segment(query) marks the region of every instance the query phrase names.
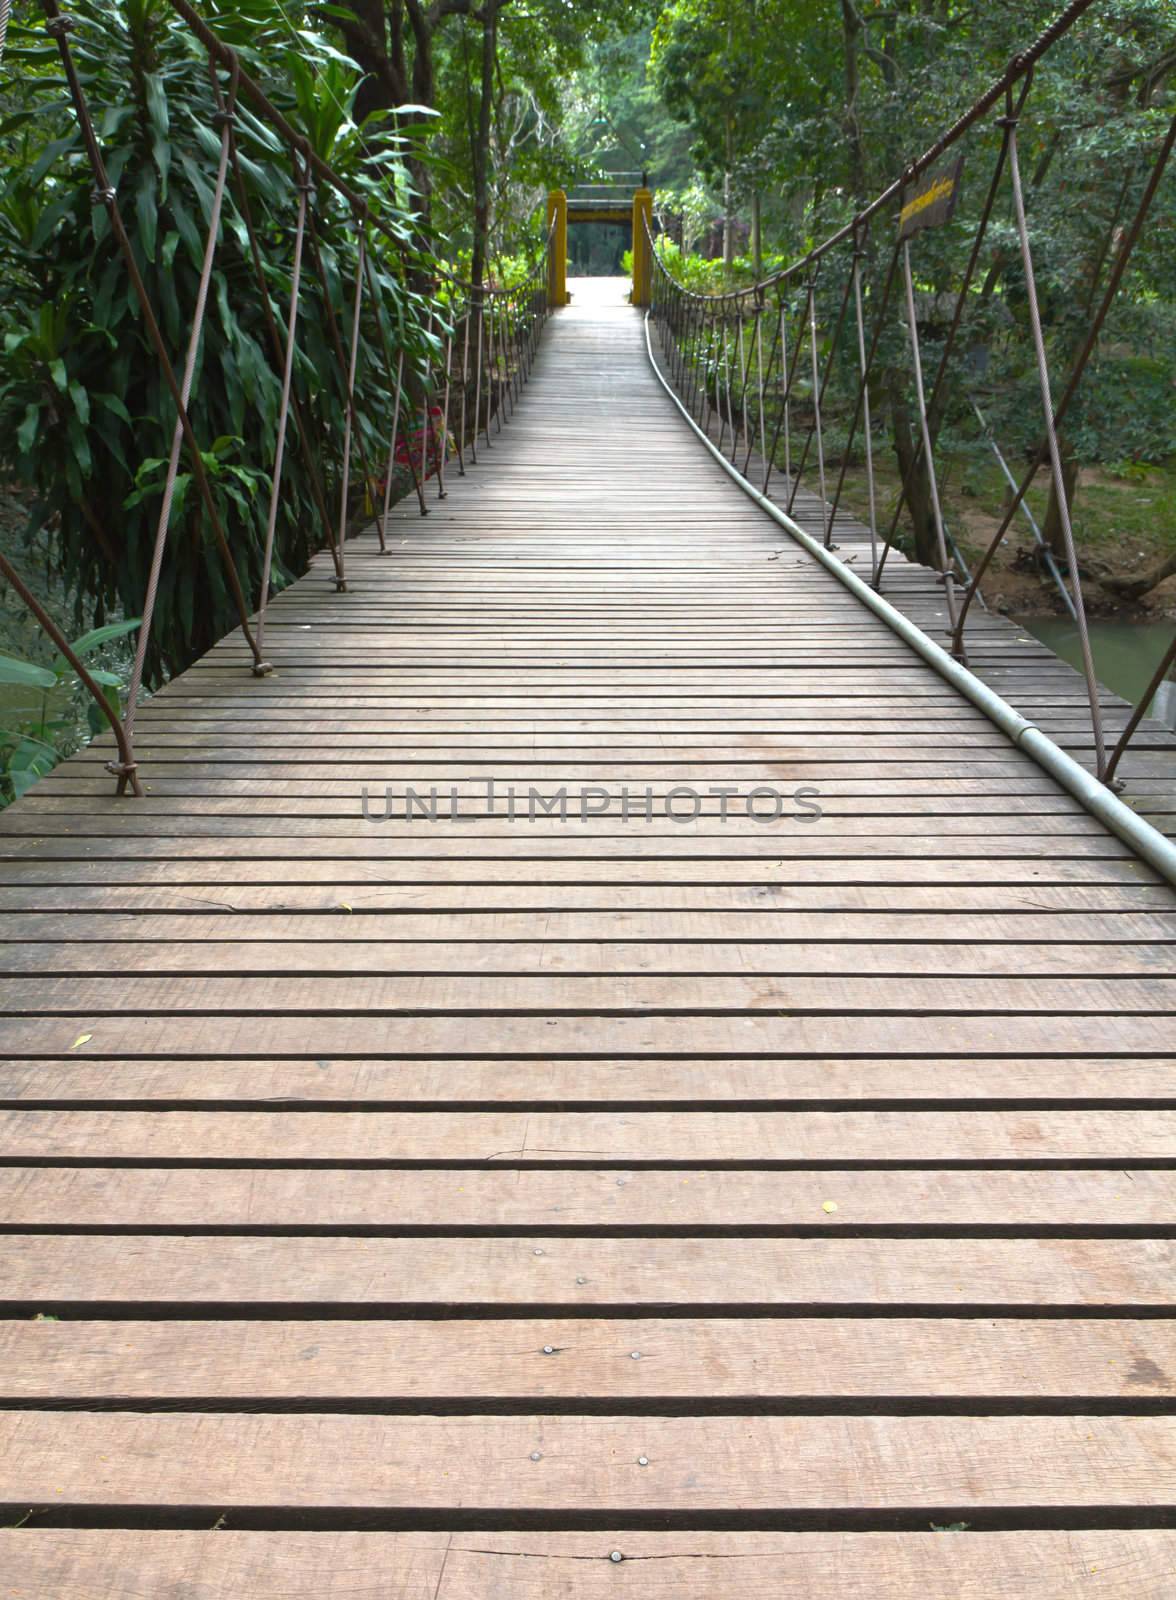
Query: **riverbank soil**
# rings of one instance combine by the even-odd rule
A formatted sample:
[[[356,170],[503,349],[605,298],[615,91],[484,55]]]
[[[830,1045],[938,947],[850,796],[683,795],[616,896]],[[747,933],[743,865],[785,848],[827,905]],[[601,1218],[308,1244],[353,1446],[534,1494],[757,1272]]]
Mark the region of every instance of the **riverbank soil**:
[[[1073,523],[1088,614],[1125,621],[1176,620],[1176,575],[1172,575],[1146,594],[1129,600],[1116,588],[1149,575],[1176,553],[1176,460],[1160,465],[1125,464],[1082,468],[1073,508]],[[970,567],[974,569],[998,527],[1010,492],[996,460],[963,453],[938,457],[940,492],[946,523]],[[981,584],[986,601],[995,609],[1021,615],[1051,616],[1065,612],[1057,587],[1039,562],[1034,536],[1023,513],[1019,510]],[[878,522],[880,533],[887,529],[902,486],[896,466],[883,448],[875,457],[875,473],[879,494]],[[864,520],[869,516],[865,465],[855,462],[847,471],[842,507]],[[1042,471],[1027,498],[1030,510],[1042,527],[1048,498],[1048,475]],[[831,495],[840,463],[829,468]]]

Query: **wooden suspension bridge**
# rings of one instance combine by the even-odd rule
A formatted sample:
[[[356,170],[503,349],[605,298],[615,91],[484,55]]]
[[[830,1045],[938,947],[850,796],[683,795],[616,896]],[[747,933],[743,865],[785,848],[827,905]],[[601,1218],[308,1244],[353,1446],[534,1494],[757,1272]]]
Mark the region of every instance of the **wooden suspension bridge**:
[[[269,607],[270,677],[253,679],[237,632],[143,706],[137,727],[144,797],[114,799],[99,740],[3,813],[2,1344],[0,1568],[7,1596],[608,1596],[1171,1596],[1176,1568],[1176,1326],[1170,1318],[1176,1217],[1172,890],[741,495],[688,430],[649,370],[639,312],[582,286],[551,322],[513,422],[422,523],[410,507],[350,549],[351,593],[336,594],[326,557]],[[1031,669],[1007,622],[984,634],[995,671]],[[735,800],[754,788],[808,797],[767,823]],[[1036,690],[1064,724],[1069,689],[1051,667]]]

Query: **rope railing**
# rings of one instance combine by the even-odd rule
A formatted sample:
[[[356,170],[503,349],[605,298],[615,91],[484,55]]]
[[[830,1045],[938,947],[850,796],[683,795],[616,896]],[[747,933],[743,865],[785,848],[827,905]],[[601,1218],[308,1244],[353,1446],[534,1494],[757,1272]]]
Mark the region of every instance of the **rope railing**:
[[[1055,395],[1039,300],[1018,144],[1037,61],[1088,9],[1093,0],[1075,0],[945,133],[850,221],[789,266],[749,285],[707,293],[686,287],[670,270],[646,220],[651,271],[650,318],[660,334],[669,377],[688,414],[745,481],[793,516],[808,475],[825,550],[835,550],[833,535],[856,442],[862,438],[871,588],[881,593],[887,559],[908,508],[916,531],[916,556],[937,570],[943,590],[951,655],[967,665],[967,622],[985,574],[1020,508],[1030,519],[1045,567],[1058,583],[1078,633],[1097,778],[1111,785],[1123,750],[1176,657],[1176,641],[1112,752],[1108,752],[1059,433],[1117,295],[1176,143],[1176,117],[1160,140],[1128,224],[1118,230],[1101,296]],[[976,410],[986,445],[994,449],[1010,489],[995,531],[970,571],[945,519],[935,451],[941,426],[964,377],[959,348],[985,298],[975,287],[993,210],[1006,201],[1023,279],[1028,341],[1041,419],[1040,437],[1019,480],[1014,477],[982,413]],[[953,214],[961,163],[931,171],[996,106],[999,141],[933,374],[925,372],[918,283],[920,233]],[[885,530],[878,525],[881,504],[871,406],[884,375],[889,406],[912,424],[894,430],[901,476]],[[1042,468],[1047,474],[1060,534],[1054,546],[1044,539],[1025,499]],[[844,429],[830,449],[831,399],[840,400]],[[840,454],[836,486],[829,492],[830,462]],[[894,228],[891,244],[879,250],[884,223]],[[940,193],[948,197],[938,214],[924,215]]]
[[[48,34],[55,40],[94,184],[93,200],[103,208],[175,416],[127,698],[121,715],[2,554],[0,570],[95,700],[114,734],[118,755],[105,765],[117,780],[117,793],[143,793],[134,746],[135,718],[148,659],[156,601],[167,553],[181,465],[189,471],[220,558],[255,678],[274,670],[263,652],[290,422],[294,423],[338,594],[347,592],[346,545],[354,511],[353,468],[363,477],[363,507],[370,508],[381,554],[387,551],[386,529],[397,478],[407,478],[423,516],[429,514],[424,485],[432,477],[443,499],[447,459],[452,453],[460,475],[477,459],[478,439],[509,421],[528,376],[547,314],[549,233],[530,272],[516,285],[474,285],[432,263],[414,260],[371,200],[354,189],[283,116],[239,59],[186,0],[168,0],[206,52],[210,84],[210,125],[217,137],[218,155],[205,231],[202,264],[182,366],[177,370],[124,224],[117,187],[108,174],[85,87],[69,42],[76,23],[54,0],[42,0]],[[191,416],[193,385],[198,384],[204,321],[230,191],[247,239],[249,265],[264,311],[270,355],[280,391],[256,609],[251,609]],[[290,288],[284,327],[279,327],[271,302],[263,248],[238,147],[242,101],[287,151],[298,197],[289,267]],[[330,513],[311,423],[294,382],[307,276],[315,280],[344,406],[337,511]],[[423,354],[415,350],[410,363],[390,334],[381,279],[418,283],[429,304]],[[340,324],[332,295],[321,227],[326,196],[342,207],[355,241],[355,270]],[[364,322],[376,328],[383,369],[383,389],[365,417],[357,391],[357,365]],[[389,439],[383,477],[374,470],[365,440],[374,434]]]

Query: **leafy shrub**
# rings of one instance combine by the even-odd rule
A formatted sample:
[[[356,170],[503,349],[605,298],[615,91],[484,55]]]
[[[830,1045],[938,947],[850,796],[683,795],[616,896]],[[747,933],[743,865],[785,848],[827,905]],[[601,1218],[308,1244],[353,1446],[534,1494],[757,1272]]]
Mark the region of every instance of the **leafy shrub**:
[[[0,194],[0,271],[13,290],[0,309],[0,463],[33,492],[30,531],[48,528],[51,560],[83,618],[138,613],[143,601],[175,411],[104,209],[92,201],[93,180],[52,45],[38,26],[13,23],[5,62],[23,76],[3,92],[9,176]],[[165,0],[76,0],[71,43],[133,249],[174,367],[182,371],[220,148],[207,57]],[[285,327],[298,190],[288,150],[242,102],[235,117],[241,169],[264,260],[264,297],[256,279],[239,199],[230,183],[190,408],[193,426],[245,593],[256,604],[280,397],[280,365],[265,321],[266,298],[280,330]],[[318,33],[290,30],[278,0],[233,0],[216,8],[215,25],[315,150],[374,200],[403,247],[370,238],[387,333],[417,373],[439,337],[426,332],[424,302],[412,286],[409,198],[398,140],[363,134],[350,117],[359,74]],[[309,253],[304,259],[295,379],[332,515],[336,515],[345,392],[329,333],[328,302],[346,340],[358,245],[357,225],[333,193],[320,185],[311,195],[327,287],[320,287]],[[158,597],[148,677],[183,667],[237,622],[221,559],[184,454]],[[275,549],[275,582],[280,586],[325,538],[307,463],[291,418]],[[356,378],[361,440],[374,474],[382,464],[390,402],[375,310],[368,302]]]

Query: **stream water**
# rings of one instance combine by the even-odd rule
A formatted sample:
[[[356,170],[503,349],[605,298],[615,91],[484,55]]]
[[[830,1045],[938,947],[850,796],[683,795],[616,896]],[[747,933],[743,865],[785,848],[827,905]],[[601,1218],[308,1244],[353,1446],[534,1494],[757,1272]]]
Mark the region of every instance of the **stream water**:
[[[1138,623],[1093,620],[1088,624],[1096,674],[1104,685],[1134,705],[1145,690],[1156,668],[1172,641],[1174,627],[1172,623]],[[1019,617],[1016,622],[1074,668],[1081,669],[1081,655],[1077,630],[1069,618],[1041,617]],[[1176,729],[1176,682],[1171,679],[1161,685],[1149,715]]]

